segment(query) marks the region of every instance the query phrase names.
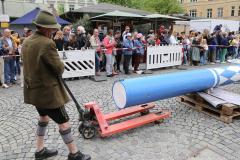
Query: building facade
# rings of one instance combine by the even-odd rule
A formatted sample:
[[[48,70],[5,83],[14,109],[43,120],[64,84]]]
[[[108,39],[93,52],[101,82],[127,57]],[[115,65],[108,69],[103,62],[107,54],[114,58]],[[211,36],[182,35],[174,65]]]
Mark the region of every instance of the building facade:
[[[190,17],[194,19],[203,18],[223,19],[234,20],[240,20],[240,0],[179,0],[180,4],[182,5],[185,10],[185,12],[189,14]]]
[[[54,7],[59,10],[63,9],[61,10],[65,12],[71,11],[85,6],[87,6],[97,4],[97,0],[36,0],[34,0],[39,2],[37,3],[45,2],[43,3],[48,4],[53,7]]]
[[[97,4],[97,0],[5,0],[4,3],[4,7],[0,6],[0,12],[8,15],[11,17],[20,17],[24,15],[24,14],[37,7],[41,8],[42,9],[46,9],[50,11],[55,11],[57,15],[58,14],[62,14],[62,13],[70,11],[86,6]],[[4,8],[4,12],[3,9],[3,8]]]
[[[38,3],[50,5],[50,7],[53,7],[57,9],[61,8],[65,12],[71,11],[82,7],[85,6],[94,5],[92,4],[97,4],[97,0],[16,0],[19,1],[31,3]]]

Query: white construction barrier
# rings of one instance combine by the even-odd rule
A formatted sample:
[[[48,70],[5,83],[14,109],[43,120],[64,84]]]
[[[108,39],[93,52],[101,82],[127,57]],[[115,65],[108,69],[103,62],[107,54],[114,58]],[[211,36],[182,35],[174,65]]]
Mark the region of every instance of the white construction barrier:
[[[95,74],[95,50],[91,49],[86,49],[88,50],[78,50],[60,51],[58,52],[61,59],[64,63],[65,67],[64,72],[62,77],[65,78],[70,78],[88,76],[94,76]]]
[[[182,63],[183,54],[182,50],[183,46],[181,45],[167,45],[165,46],[149,46],[147,49],[147,70],[173,66],[181,65]]]

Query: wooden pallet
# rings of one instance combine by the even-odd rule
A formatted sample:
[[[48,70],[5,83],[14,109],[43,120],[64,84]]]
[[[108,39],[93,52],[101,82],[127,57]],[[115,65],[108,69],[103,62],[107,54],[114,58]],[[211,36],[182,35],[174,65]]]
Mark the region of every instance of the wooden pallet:
[[[226,103],[228,104],[224,104],[218,108],[216,108],[214,107],[197,94],[186,94],[188,95],[180,96],[179,96],[178,100],[188,106],[200,112],[204,113],[221,121],[227,123],[232,123],[234,118],[239,117],[240,117],[240,106],[232,104]]]

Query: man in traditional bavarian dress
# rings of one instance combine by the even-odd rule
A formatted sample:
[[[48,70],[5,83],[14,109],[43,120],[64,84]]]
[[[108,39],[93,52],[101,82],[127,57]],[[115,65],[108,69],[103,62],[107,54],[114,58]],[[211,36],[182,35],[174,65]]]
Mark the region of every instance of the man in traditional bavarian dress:
[[[64,106],[69,100],[68,96],[62,83],[58,77],[61,76],[64,70],[64,65],[61,61],[57,52],[55,44],[51,38],[53,32],[54,32],[61,27],[56,21],[54,15],[46,11],[40,11],[36,19],[33,23],[36,25],[37,31],[32,35],[26,39],[24,41],[22,52],[24,71],[24,101],[25,103],[34,105],[39,115],[39,119],[37,129],[36,145],[37,149],[35,153],[35,159],[43,159],[54,156],[58,154],[58,150],[51,150],[44,147],[44,138],[49,120],[51,119],[58,124],[60,133],[64,142],[67,146],[69,150],[68,160],[89,160],[91,159],[89,155],[82,154],[78,149],[74,143],[71,131],[71,127],[69,123],[69,118]]]

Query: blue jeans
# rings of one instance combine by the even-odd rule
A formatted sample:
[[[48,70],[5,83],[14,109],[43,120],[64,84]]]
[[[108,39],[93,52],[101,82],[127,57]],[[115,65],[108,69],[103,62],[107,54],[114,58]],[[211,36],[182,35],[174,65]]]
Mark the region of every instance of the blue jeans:
[[[100,68],[100,58],[98,54],[99,53],[95,53],[95,71],[98,72],[99,72]]]
[[[220,60],[220,51],[221,49],[217,47],[216,52],[216,60]]]
[[[113,58],[112,54],[106,54],[106,69],[107,75],[111,75],[113,70]]]
[[[238,48],[237,54],[238,52],[237,58],[240,58],[240,45]]]
[[[4,80],[6,84],[12,83],[16,80],[14,80],[15,72],[15,59],[10,58],[6,58],[4,61]]]
[[[237,58],[238,54],[238,47],[234,47],[233,49],[233,53],[232,58],[235,59]]]
[[[16,61],[15,74],[16,75],[20,75],[21,73],[20,61]]]
[[[200,63],[204,65],[206,64],[206,62],[208,55],[208,51],[204,51],[204,52],[200,57]]]
[[[184,50],[183,59],[183,64],[187,64],[188,62],[188,52],[189,54],[188,50]]]

